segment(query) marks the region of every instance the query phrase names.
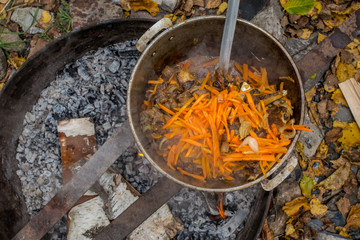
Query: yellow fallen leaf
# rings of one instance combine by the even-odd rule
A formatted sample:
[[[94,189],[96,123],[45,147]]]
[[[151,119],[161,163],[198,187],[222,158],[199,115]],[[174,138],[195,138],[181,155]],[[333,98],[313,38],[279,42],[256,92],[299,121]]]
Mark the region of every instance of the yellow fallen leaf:
[[[300,188],[302,192],[302,194],[306,197],[310,197],[313,189],[314,189],[314,182],[312,178],[304,175],[303,176],[300,182]]]
[[[52,18],[50,13],[47,11],[42,11],[41,18],[41,20],[45,23],[46,23],[50,22]]]
[[[352,65],[348,64],[344,63],[346,62],[341,61],[338,66],[336,70],[336,75],[340,83],[347,80],[353,77],[357,72],[355,68]]]
[[[302,35],[301,33],[300,38],[307,39],[309,39],[313,31],[309,29],[302,29]]]
[[[218,9],[217,14],[218,15],[220,15],[224,13],[227,8],[227,4],[228,3],[225,2],[221,3]]]
[[[298,197],[287,203],[286,202],[282,209],[287,215],[291,217],[296,215],[302,212],[304,212],[310,209],[310,206],[305,197]]]
[[[355,1],[351,4],[352,5],[344,10],[340,11],[332,10],[332,12],[337,14],[340,15],[346,15],[350,14],[350,13],[355,11],[359,9],[360,9],[360,2],[355,2]]]
[[[343,136],[337,140],[342,143],[342,148],[347,149],[354,147],[360,147],[360,130],[356,123],[357,122],[348,123],[344,122],[334,121],[333,123],[333,127],[341,127],[343,130]]]
[[[346,230],[354,228],[360,228],[360,203],[358,203],[352,206],[347,218],[345,228]]]
[[[26,59],[22,57],[14,57],[9,59],[11,59],[12,66],[13,65],[16,69],[20,68],[23,63],[25,63]]]
[[[324,138],[321,143],[317,149],[316,156],[318,158],[325,159],[327,156],[328,150],[328,146],[325,141]]]
[[[0,83],[0,92],[4,86],[4,83]]]
[[[316,95],[316,88],[314,87],[305,93],[305,97],[307,102],[311,102],[313,97]]]
[[[327,36],[327,35],[319,33],[318,35],[317,42],[318,44],[324,40]]]
[[[316,198],[315,198],[310,201],[310,211],[314,216],[319,217],[323,216],[326,212],[328,209],[328,207],[326,205],[322,204],[320,200]]]
[[[336,230],[339,231],[339,235],[343,236],[344,237],[352,239],[350,238],[352,238],[347,232],[345,227],[338,226],[337,225]]]
[[[307,172],[310,172],[314,174],[314,176],[320,176],[325,174],[326,173],[326,169],[324,165],[321,160],[315,160],[317,159],[313,160],[307,165],[309,166]]]
[[[158,5],[155,1],[151,0],[136,0],[134,1],[130,1],[130,5],[131,9],[136,12],[136,11],[145,10],[149,12],[152,16],[156,16],[159,11],[159,9]]]
[[[343,95],[341,90],[339,89],[341,88],[339,88],[335,90],[332,95],[331,98],[336,104],[341,104],[347,107],[348,107],[348,105]]]
[[[3,4],[0,4],[0,11],[2,11],[2,13],[0,15],[0,20],[6,19],[7,15],[7,12],[4,10],[3,12],[2,10],[4,6]]]
[[[338,168],[338,169],[327,178],[318,184],[318,186],[322,186],[327,189],[330,190],[336,190],[340,189],[348,178],[351,170],[350,168],[350,164],[348,163],[347,163],[342,166]]]
[[[285,234],[286,236],[290,235],[295,232],[295,228],[294,228],[293,224],[288,224],[286,225]]]
[[[348,17],[346,16],[336,14],[332,14],[330,19],[324,19],[323,21],[326,26],[331,29],[332,29],[341,25]]]
[[[124,11],[124,17],[127,18],[130,16],[130,12],[128,11]]]

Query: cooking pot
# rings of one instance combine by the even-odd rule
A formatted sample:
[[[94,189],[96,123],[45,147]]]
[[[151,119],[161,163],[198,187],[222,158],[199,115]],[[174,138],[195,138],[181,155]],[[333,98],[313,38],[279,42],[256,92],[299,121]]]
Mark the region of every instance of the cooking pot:
[[[144,50],[137,62],[130,79],[128,94],[127,108],[130,126],[138,146],[149,161],[163,174],[174,181],[184,186],[202,191],[223,192],[243,189],[265,180],[264,175],[253,181],[247,182],[238,179],[231,181],[216,179],[210,179],[205,182],[183,175],[178,171],[172,170],[166,163],[163,157],[157,154],[150,141],[141,130],[140,119],[141,106],[145,98],[145,91],[149,88],[147,81],[158,77],[166,65],[174,64],[197,55],[218,57],[219,54],[225,18],[220,16],[207,16],[190,19],[170,27],[169,20],[164,19],[146,33],[137,46],[140,51]],[[295,124],[303,124],[305,100],[303,87],[299,72],[291,56],[281,44],[271,34],[247,21],[238,19],[232,48],[231,59],[241,63],[246,63],[250,66],[267,68],[269,84],[280,85],[279,76],[289,76],[296,81],[284,81],[284,87],[288,92],[288,96],[292,103],[295,120]],[[287,152],[279,162],[267,173],[268,177],[273,173],[289,158],[300,135],[299,130],[292,140]],[[292,157],[292,167],[286,167],[289,174],[296,164],[296,158]],[[147,42],[163,28],[168,28],[161,33],[146,46]],[[283,175],[280,179],[286,178]]]

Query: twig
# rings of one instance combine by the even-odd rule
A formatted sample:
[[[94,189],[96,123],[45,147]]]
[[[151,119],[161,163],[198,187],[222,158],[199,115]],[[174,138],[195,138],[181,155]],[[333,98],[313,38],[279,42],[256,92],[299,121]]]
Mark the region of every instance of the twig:
[[[8,0],[7,2],[0,12],[0,16],[6,8],[11,2],[13,0]]]

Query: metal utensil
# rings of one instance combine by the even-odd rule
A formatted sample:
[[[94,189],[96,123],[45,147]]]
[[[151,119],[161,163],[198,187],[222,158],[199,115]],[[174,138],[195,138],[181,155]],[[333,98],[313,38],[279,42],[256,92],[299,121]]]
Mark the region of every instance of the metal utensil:
[[[224,27],[220,51],[220,64],[225,71],[226,72],[228,71],[231,54],[232,47],[235,30],[239,8],[240,0],[229,0]]]

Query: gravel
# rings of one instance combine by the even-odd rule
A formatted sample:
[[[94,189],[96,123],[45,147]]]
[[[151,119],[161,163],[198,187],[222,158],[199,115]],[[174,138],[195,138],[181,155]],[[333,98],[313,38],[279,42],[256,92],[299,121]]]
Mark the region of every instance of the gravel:
[[[135,49],[135,40],[117,44],[91,51],[74,62],[67,64],[63,70],[59,72],[57,78],[46,88],[41,92],[40,97],[32,110],[25,115],[23,131],[19,138],[16,157],[20,169],[16,172],[21,181],[23,193],[25,197],[28,213],[33,216],[49,201],[62,186],[62,175],[61,162],[57,129],[57,122],[69,118],[91,117],[95,125],[98,149],[114,131],[127,119],[126,112],[126,93],[131,72],[140,53]],[[234,239],[237,232],[241,230],[243,221],[247,213],[247,210],[255,200],[256,191],[252,188],[245,190],[225,194],[224,206],[228,217],[224,220],[210,220],[209,215],[219,214],[216,207],[217,195],[192,190],[185,188],[168,202],[174,215],[178,217],[184,222],[185,228],[174,239]],[[121,174],[140,193],[146,192],[162,175],[143,157],[137,154],[139,149],[135,146],[128,149],[114,164],[112,168]],[[66,218],[62,218],[48,234],[47,239],[65,239],[66,231]]]

